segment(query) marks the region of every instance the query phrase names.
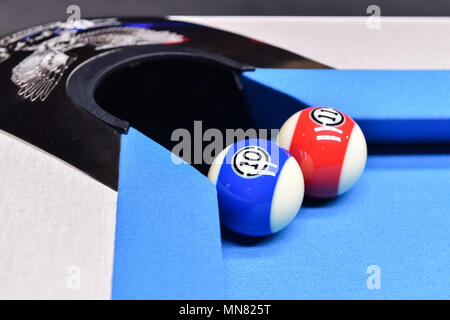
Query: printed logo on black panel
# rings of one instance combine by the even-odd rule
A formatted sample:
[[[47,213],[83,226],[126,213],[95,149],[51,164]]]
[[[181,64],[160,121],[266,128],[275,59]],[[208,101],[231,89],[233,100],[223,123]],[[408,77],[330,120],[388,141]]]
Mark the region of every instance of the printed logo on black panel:
[[[311,119],[317,123],[324,126],[338,126],[342,124],[343,124],[344,120],[345,119],[343,114],[336,110],[335,109],[322,107],[323,108],[318,108],[313,110],[311,113]]]
[[[266,175],[275,176],[275,172],[269,171],[268,168],[270,167],[277,168],[277,165],[271,163],[271,158],[266,150],[258,146],[248,146],[242,148],[237,151],[233,157],[232,162],[232,166],[234,171],[240,176],[244,178],[254,178],[258,177],[262,175]]]

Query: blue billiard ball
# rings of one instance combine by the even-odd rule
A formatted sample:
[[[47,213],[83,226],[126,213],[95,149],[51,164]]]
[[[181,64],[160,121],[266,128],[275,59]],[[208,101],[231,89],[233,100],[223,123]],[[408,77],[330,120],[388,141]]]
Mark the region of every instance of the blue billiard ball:
[[[296,160],[284,149],[270,141],[259,139],[249,139],[232,144],[218,154],[209,171],[208,177],[217,188],[220,217],[221,223],[230,229],[241,234],[253,236],[261,236],[268,235],[278,232],[289,224],[297,214],[302,204],[304,193],[304,184],[302,172]]]

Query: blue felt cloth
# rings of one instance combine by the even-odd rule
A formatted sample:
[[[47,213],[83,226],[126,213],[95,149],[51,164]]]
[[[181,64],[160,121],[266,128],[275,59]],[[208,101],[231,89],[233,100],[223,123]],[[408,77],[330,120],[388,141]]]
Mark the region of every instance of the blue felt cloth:
[[[450,263],[450,155],[383,155],[369,157],[366,170],[360,180],[350,191],[335,199],[328,201],[316,201],[306,200],[298,215],[291,224],[277,235],[257,240],[243,239],[231,234],[225,234],[223,241],[226,297],[234,299],[450,299],[450,274],[448,270]],[[381,269],[380,289],[369,290],[366,283],[369,276],[366,268],[374,264]]]
[[[367,166],[360,181],[346,194],[329,201],[307,199],[296,218],[286,229],[271,237],[253,239],[240,237],[224,230],[221,253],[215,188],[202,176],[187,165],[178,166],[171,163],[170,153],[132,128],[129,135],[123,137],[119,191],[113,293],[113,299],[138,298],[180,298],[290,299],[450,299],[450,275],[447,270],[450,263],[449,245],[450,241],[450,201],[448,196],[450,176],[450,155],[387,155],[369,156]],[[377,265],[381,271],[381,289],[368,290],[366,283],[368,278],[367,267]]]
[[[252,114],[258,127],[265,128],[279,128],[294,113],[305,106],[328,106],[340,109],[355,119],[359,124],[369,142],[390,143],[450,142],[450,71],[412,71],[362,70],[325,70],[285,69],[258,69],[253,72],[245,72],[242,78],[246,94]]]
[[[112,299],[223,299],[223,276],[219,220],[216,191],[214,187],[206,177],[187,164],[176,165],[171,160],[171,153],[131,127],[127,135],[122,135],[115,249]]]

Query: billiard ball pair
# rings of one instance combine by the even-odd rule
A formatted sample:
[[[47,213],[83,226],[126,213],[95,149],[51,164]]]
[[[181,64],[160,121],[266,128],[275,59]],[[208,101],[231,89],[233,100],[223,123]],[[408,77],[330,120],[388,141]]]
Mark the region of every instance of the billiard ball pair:
[[[327,107],[312,107],[297,112],[284,123],[277,137],[277,144],[270,141],[259,139],[250,139],[241,141],[229,146],[216,156],[207,176],[216,185],[221,223],[230,229],[238,233],[251,236],[262,236],[276,233],[288,225],[299,211],[305,194],[312,197],[329,198],[342,194],[353,186],[363,172],[367,157],[367,147],[363,133],[355,121],[341,111]]]

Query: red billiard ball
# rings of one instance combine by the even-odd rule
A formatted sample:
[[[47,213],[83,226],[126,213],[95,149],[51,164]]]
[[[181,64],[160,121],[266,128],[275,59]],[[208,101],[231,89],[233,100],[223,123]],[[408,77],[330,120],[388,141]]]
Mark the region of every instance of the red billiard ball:
[[[296,159],[301,167],[305,183],[305,193],[310,196],[322,198],[334,197],[343,193],[350,189],[359,178],[364,169],[367,157],[367,145],[363,134],[360,128],[354,120],[342,112],[333,108],[325,107],[312,107],[300,111],[293,115],[285,122],[280,130],[277,140],[278,144],[289,151]]]

